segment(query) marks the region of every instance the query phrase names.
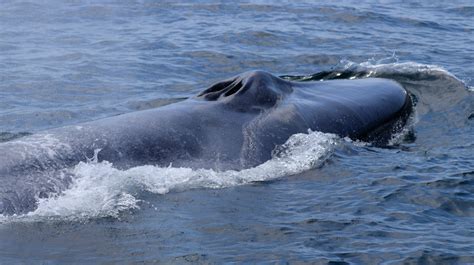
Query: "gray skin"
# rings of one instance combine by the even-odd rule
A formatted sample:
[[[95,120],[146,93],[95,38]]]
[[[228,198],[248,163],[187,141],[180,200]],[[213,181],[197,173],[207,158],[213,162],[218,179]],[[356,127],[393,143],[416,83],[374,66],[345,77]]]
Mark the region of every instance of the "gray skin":
[[[36,208],[37,198],[48,197],[67,189],[73,177],[67,170],[82,161],[86,161],[97,153],[97,160],[113,162],[114,166],[123,169],[141,165],[182,166],[194,168],[241,169],[252,167],[270,159],[272,150],[296,133],[306,133],[308,129],[371,142],[376,145],[384,145],[392,134],[403,127],[411,111],[411,102],[405,90],[396,82],[383,79],[371,79],[306,82],[290,82],[262,71],[250,71],[215,84],[199,94],[186,100],[159,108],[125,114],[71,126],[54,129],[0,144],[0,213],[6,215],[26,213]]]

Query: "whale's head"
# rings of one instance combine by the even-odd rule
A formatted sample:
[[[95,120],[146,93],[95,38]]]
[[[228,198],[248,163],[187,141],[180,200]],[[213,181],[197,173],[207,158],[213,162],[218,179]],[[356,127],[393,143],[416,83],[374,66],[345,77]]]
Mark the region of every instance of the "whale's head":
[[[223,103],[228,106],[237,108],[241,110],[250,110],[255,109],[270,108],[274,106],[288,95],[293,92],[291,83],[264,71],[257,70],[247,72],[226,80],[216,83],[196,96],[199,98],[208,101],[215,101]]]

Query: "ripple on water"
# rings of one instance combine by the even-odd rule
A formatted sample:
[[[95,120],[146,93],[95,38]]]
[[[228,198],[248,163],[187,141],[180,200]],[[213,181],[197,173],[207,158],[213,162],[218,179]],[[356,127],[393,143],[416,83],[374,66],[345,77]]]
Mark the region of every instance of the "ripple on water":
[[[149,167],[126,171],[115,170],[106,164],[85,164],[78,168],[87,183],[62,197],[62,202],[52,201],[42,207],[42,218],[0,224],[0,263],[29,263],[33,257],[39,263],[86,263],[93,260],[99,263],[138,263],[147,261],[169,263],[257,263],[263,260],[269,263],[374,264],[474,264],[473,177],[473,70],[472,19],[474,7],[470,1],[391,1],[385,4],[359,1],[341,1],[335,3],[253,1],[236,5],[229,3],[184,3],[145,1],[18,1],[4,0],[0,5],[0,141],[8,141],[45,128],[65,125],[168,104],[170,99],[190,97],[213,82],[256,68],[279,74],[295,74],[300,81],[376,77],[394,79],[410,91],[417,105],[417,115],[411,139],[404,138],[386,150],[343,140],[322,166],[288,177],[289,166],[271,165],[265,170],[239,173],[199,171]],[[68,214],[84,217],[71,220],[64,218]],[[267,180],[254,185],[253,180]],[[302,163],[289,163],[296,168]]]

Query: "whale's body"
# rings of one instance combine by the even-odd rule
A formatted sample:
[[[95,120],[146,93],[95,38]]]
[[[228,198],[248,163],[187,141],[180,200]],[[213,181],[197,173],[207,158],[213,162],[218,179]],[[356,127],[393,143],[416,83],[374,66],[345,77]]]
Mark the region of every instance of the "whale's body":
[[[293,82],[284,80],[262,71],[252,71],[215,84],[196,96],[177,103],[154,109],[130,113],[71,126],[54,129],[0,144],[0,214],[24,213],[35,209],[37,198],[60,192],[70,184],[71,178],[66,169],[96,155],[98,161],[108,160],[121,169],[141,165],[178,166],[226,169],[242,169],[257,165],[271,158],[271,153],[275,146],[282,144],[292,135],[310,130],[330,133],[379,144],[385,144],[393,133],[399,130],[405,123],[411,110],[411,102],[405,90],[396,82],[383,79],[370,79],[311,82]]]

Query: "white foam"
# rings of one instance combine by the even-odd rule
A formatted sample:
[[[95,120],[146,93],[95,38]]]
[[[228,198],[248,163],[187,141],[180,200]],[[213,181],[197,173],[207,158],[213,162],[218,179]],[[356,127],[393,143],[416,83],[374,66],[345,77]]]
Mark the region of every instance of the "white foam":
[[[435,76],[446,76],[458,81],[464,85],[468,90],[472,90],[472,87],[467,85],[465,81],[458,78],[453,74],[442,67],[437,65],[422,64],[415,62],[400,62],[397,56],[394,54],[388,57],[377,60],[373,58],[361,63],[354,62],[346,59],[341,60],[332,70],[336,76],[342,75],[342,73],[347,71],[356,73],[364,73],[363,77],[356,75],[347,77],[348,79],[352,79],[374,77],[384,77],[389,76],[389,78],[396,76],[404,76],[408,74],[423,74]],[[304,81],[313,80],[313,75],[309,75],[305,76],[299,76],[296,80]],[[326,79],[324,78],[319,80],[322,81]]]
[[[276,148],[272,155],[272,159],[256,167],[242,170],[217,171],[209,169],[200,169],[194,170],[190,168],[161,167],[149,165],[136,167],[125,170],[115,169],[112,163],[106,162],[97,163],[93,158],[88,163],[81,162],[72,169],[75,179],[71,187],[58,196],[45,199],[39,199],[38,208],[34,211],[22,216],[10,217],[23,220],[33,220],[47,218],[72,219],[92,218],[109,216],[117,217],[122,211],[139,208],[140,194],[146,191],[158,194],[165,194],[171,191],[180,191],[198,188],[222,188],[236,186],[258,181],[266,181],[303,172],[319,166],[330,156],[340,140],[336,135],[310,131],[306,134],[295,134],[283,145]]]
[[[436,65],[431,65],[414,62],[399,62],[397,57],[394,53],[391,57],[384,58],[379,60],[371,59],[365,62],[360,63],[356,63],[348,60],[341,60],[340,64],[344,70],[352,69],[356,69],[362,72],[363,71],[368,73],[365,77],[374,77],[378,76],[382,74],[398,74],[403,75],[409,73],[439,73],[445,75],[447,75],[460,81],[458,78],[451,73],[440,66]]]

